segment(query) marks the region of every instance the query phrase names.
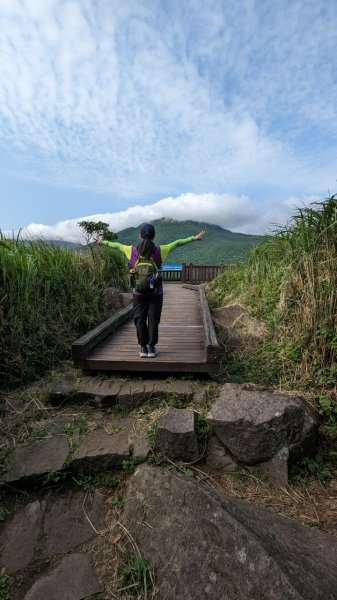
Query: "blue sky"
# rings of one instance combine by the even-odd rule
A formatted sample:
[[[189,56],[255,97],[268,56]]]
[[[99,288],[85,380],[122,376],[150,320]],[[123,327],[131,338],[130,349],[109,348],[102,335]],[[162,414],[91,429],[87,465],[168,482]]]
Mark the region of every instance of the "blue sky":
[[[115,230],[159,217],[206,220],[241,232],[264,232],[270,223],[284,222],[294,206],[336,193],[337,165],[337,2],[333,0],[130,0],[0,0],[0,229],[17,229],[75,240],[77,220],[88,217],[107,220]]]

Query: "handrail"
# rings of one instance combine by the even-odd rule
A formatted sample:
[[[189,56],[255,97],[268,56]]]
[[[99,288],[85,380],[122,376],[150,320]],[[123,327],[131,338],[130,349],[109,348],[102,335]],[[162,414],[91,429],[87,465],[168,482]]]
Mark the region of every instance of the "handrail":
[[[212,280],[220,274],[224,269],[228,268],[228,265],[218,264],[206,264],[208,265],[182,263],[182,269],[180,270],[167,268],[162,271],[163,279],[164,281],[197,284],[207,282]]]
[[[133,305],[130,304],[102,323],[92,330],[88,332],[72,344],[72,357],[75,359],[85,359],[91,350],[113,332],[125,321],[131,317],[133,310]]]
[[[200,288],[199,290],[203,321],[205,337],[206,355],[206,362],[219,362],[220,350],[212,319],[209,308],[204,288]]]

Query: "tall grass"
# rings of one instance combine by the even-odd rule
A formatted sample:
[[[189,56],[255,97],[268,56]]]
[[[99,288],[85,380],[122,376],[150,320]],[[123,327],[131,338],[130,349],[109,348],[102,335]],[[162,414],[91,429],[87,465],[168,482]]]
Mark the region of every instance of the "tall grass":
[[[88,252],[68,250],[41,240],[23,241],[19,239],[6,239],[0,235],[0,377],[3,386],[24,382],[35,378],[56,365],[62,359],[69,357],[71,344],[73,340],[100,322],[104,317],[104,289],[109,285],[116,285],[122,288],[125,284],[125,269],[123,259],[111,252],[104,252],[99,247],[92,257]]]
[[[277,357],[280,376],[294,382],[331,384],[336,385],[337,366],[337,199],[335,194],[324,202],[299,209],[286,227],[280,228],[270,240],[253,250],[245,267],[233,268],[223,274],[214,282],[210,297],[217,306],[230,302],[235,298],[251,309],[254,314],[268,322],[270,333],[268,343]]]

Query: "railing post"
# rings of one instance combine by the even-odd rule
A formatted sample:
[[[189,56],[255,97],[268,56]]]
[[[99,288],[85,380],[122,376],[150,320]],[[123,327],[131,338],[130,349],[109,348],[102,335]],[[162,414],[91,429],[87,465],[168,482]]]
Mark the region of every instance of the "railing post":
[[[182,284],[186,283],[186,264],[184,261],[182,264],[181,278],[181,282]]]

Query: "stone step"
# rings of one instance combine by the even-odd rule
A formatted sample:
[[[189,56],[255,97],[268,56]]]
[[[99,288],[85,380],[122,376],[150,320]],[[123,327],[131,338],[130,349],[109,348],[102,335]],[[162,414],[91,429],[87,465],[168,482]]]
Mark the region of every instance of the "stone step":
[[[75,492],[70,491],[53,497],[46,496],[39,500],[29,503],[7,518],[3,526],[1,535],[2,551],[0,558],[0,568],[5,568],[8,573],[15,573],[25,569],[34,561],[36,556],[43,560],[68,551],[77,547],[93,538],[106,527],[105,518],[106,510],[103,496],[95,493],[88,495],[81,491]]]
[[[178,399],[187,402],[202,396],[202,387],[194,381],[176,380],[171,381],[158,379],[131,380],[131,381],[120,378],[114,379],[102,379],[97,376],[92,377],[84,376],[77,382],[75,375],[67,373],[57,380],[52,387],[49,394],[49,400],[53,406],[63,406],[70,401],[88,401],[96,406],[107,408],[115,406],[124,411],[133,409],[146,401],[158,399],[168,399],[174,395]]]
[[[98,580],[93,569],[92,558],[87,554],[79,553],[65,556],[56,567],[45,573],[39,576],[37,580],[25,595],[23,600],[32,600],[63,599],[80,600],[88,597],[103,591],[104,587]]]

